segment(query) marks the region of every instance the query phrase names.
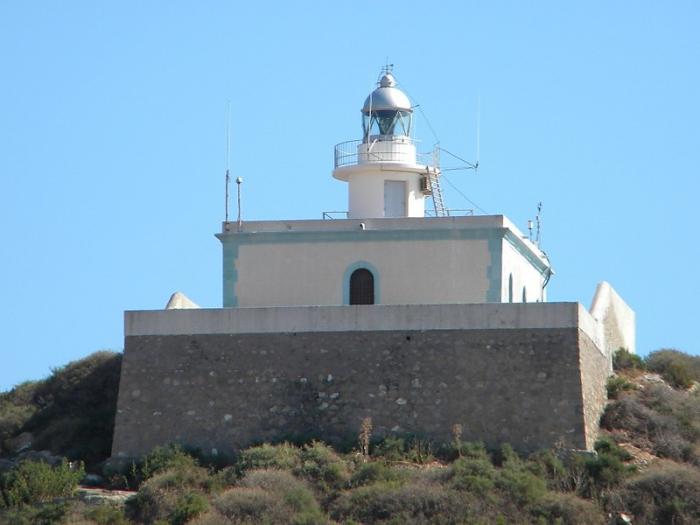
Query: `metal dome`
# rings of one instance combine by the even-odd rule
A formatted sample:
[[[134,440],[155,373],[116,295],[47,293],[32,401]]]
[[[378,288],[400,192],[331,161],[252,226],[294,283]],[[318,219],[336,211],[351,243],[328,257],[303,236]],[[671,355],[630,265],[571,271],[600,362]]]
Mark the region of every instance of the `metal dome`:
[[[393,110],[402,110],[412,112],[411,104],[409,99],[405,93],[396,87],[396,82],[393,76],[390,72],[386,72],[382,76],[379,82],[379,87],[372,92],[365,100],[362,110],[363,113],[368,114],[370,110],[370,105],[372,111]]]

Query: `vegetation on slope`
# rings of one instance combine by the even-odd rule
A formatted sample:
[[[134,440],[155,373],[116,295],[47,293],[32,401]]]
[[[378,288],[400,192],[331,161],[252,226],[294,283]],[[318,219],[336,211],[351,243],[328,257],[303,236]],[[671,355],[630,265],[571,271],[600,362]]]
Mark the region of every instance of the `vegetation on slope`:
[[[161,447],[108,480],[114,485],[136,491],[126,505],[89,505],[71,496],[82,466],[63,463],[53,466],[25,461],[0,476],[0,523],[165,524],[383,524],[595,524],[624,523],[629,515],[635,524],[700,524],[700,394],[696,386],[700,376],[700,359],[672,350],[660,350],[643,359],[620,350],[615,359],[616,374],[608,383],[610,400],[601,421],[602,433],[594,454],[573,454],[563,450],[542,451],[523,458],[506,445],[488,451],[482,444],[463,442],[458,424],[453,428],[454,442],[439,446],[415,439],[389,438],[375,443],[369,419],[358,432],[358,449],[341,453],[322,443],[292,444],[264,444],[241,451],[229,465],[213,465],[200,455],[175,446]],[[119,359],[115,354],[98,354],[57,371],[45,382],[24,384],[0,396],[0,430],[7,439],[29,429],[39,437],[50,428],[69,434],[74,430],[54,419],[78,417],[82,407],[103,418],[115,401]],[[57,454],[89,452],[94,461],[106,457],[93,451],[108,451],[111,432],[103,419],[97,437],[86,435],[87,443],[68,443],[64,438],[40,441]],[[111,393],[103,390],[107,384],[114,389]]]
[[[93,466],[110,456],[122,355],[114,352],[101,351],[57,369],[45,380],[22,383],[8,392],[0,393],[0,451],[6,455],[10,453],[12,438],[24,433],[31,434],[31,448],[35,450],[46,450],[55,455],[63,456],[71,460],[82,460],[89,466]]]

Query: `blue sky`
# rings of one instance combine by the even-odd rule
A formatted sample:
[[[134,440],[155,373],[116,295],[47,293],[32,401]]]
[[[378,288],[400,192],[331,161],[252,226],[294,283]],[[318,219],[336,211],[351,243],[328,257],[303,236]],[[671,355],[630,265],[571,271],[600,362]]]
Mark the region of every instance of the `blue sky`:
[[[51,369],[100,349],[122,350],[123,310],[163,308],[171,293],[179,289],[203,306],[221,306],[220,245],[214,237],[222,221],[226,105],[231,102],[231,175],[243,177],[244,219],[319,218],[323,210],[346,210],[346,185],[331,178],[334,144],[360,137],[360,107],[388,57],[399,82],[430,121],[417,119],[417,136],[427,151],[438,138],[444,148],[473,161],[476,157],[476,113],[480,101],[480,170],[447,174],[459,192],[444,184],[448,204],[454,208],[473,207],[461,193],[490,213],[507,215],[524,230],[539,200],[543,202],[543,245],[558,272],[549,287],[549,300],[590,302],[597,282],[607,279],[637,312],[638,351],[643,354],[665,346],[700,354],[695,327],[699,252],[690,217],[698,196],[700,13],[698,2],[452,2],[0,2],[0,225],[2,233],[0,275],[2,279],[0,389],[48,374]]]

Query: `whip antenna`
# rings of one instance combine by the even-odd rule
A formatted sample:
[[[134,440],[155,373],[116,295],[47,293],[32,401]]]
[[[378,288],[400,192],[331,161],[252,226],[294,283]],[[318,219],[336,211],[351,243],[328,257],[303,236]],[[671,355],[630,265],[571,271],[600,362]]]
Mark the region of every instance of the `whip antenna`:
[[[229,219],[229,196],[230,174],[229,167],[230,145],[230,101],[227,102],[226,121],[226,142],[225,165],[225,222],[228,223]]]

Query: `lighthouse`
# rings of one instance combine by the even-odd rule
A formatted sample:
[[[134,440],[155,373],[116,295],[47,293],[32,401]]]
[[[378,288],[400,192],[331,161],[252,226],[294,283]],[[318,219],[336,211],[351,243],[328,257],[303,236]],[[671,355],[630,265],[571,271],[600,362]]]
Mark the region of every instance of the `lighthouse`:
[[[416,144],[413,138],[413,108],[408,97],[398,86],[390,67],[388,65],[379,79],[377,88],[368,95],[362,108],[362,139],[343,142],[335,146],[333,178],[348,182],[348,218],[355,219],[391,217],[425,217],[425,197],[430,194],[432,185],[439,175],[439,169],[430,156],[418,156],[416,149]]]
[[[359,138],[336,145],[332,176],[347,186],[348,208],[344,218],[331,218],[324,212],[321,219],[297,220],[224,222],[218,237],[223,247],[223,306],[236,308],[313,306],[462,304],[546,301],[545,288],[553,271],[547,256],[503,215],[448,215],[441,198],[437,155],[418,153],[413,133],[414,109],[408,96],[400,87],[390,67],[386,67],[361,107],[362,125]],[[434,214],[426,213],[426,199],[432,195]]]
[[[362,137],[336,146],[333,176],[348,188],[348,217],[299,220],[224,221],[221,227],[223,308],[200,308],[177,293],[164,310],[126,312],[124,349],[112,455],[133,458],[163,444],[178,442],[206,451],[231,453],[256,443],[311,436],[334,444],[352,441],[365,418],[372,417],[374,436],[420,436],[436,442],[449,442],[454,424],[463,426],[466,440],[494,444],[506,442],[526,452],[554,446],[592,450],[606,398],[605,384],[612,367],[612,353],[622,346],[634,351],[634,313],[606,282],[599,286],[590,314],[580,303],[547,303],[545,288],[553,272],[547,255],[503,215],[447,215],[440,196],[438,162],[419,156],[413,136],[413,107],[387,67],[362,107]],[[432,193],[435,216],[426,216],[425,198]]]

